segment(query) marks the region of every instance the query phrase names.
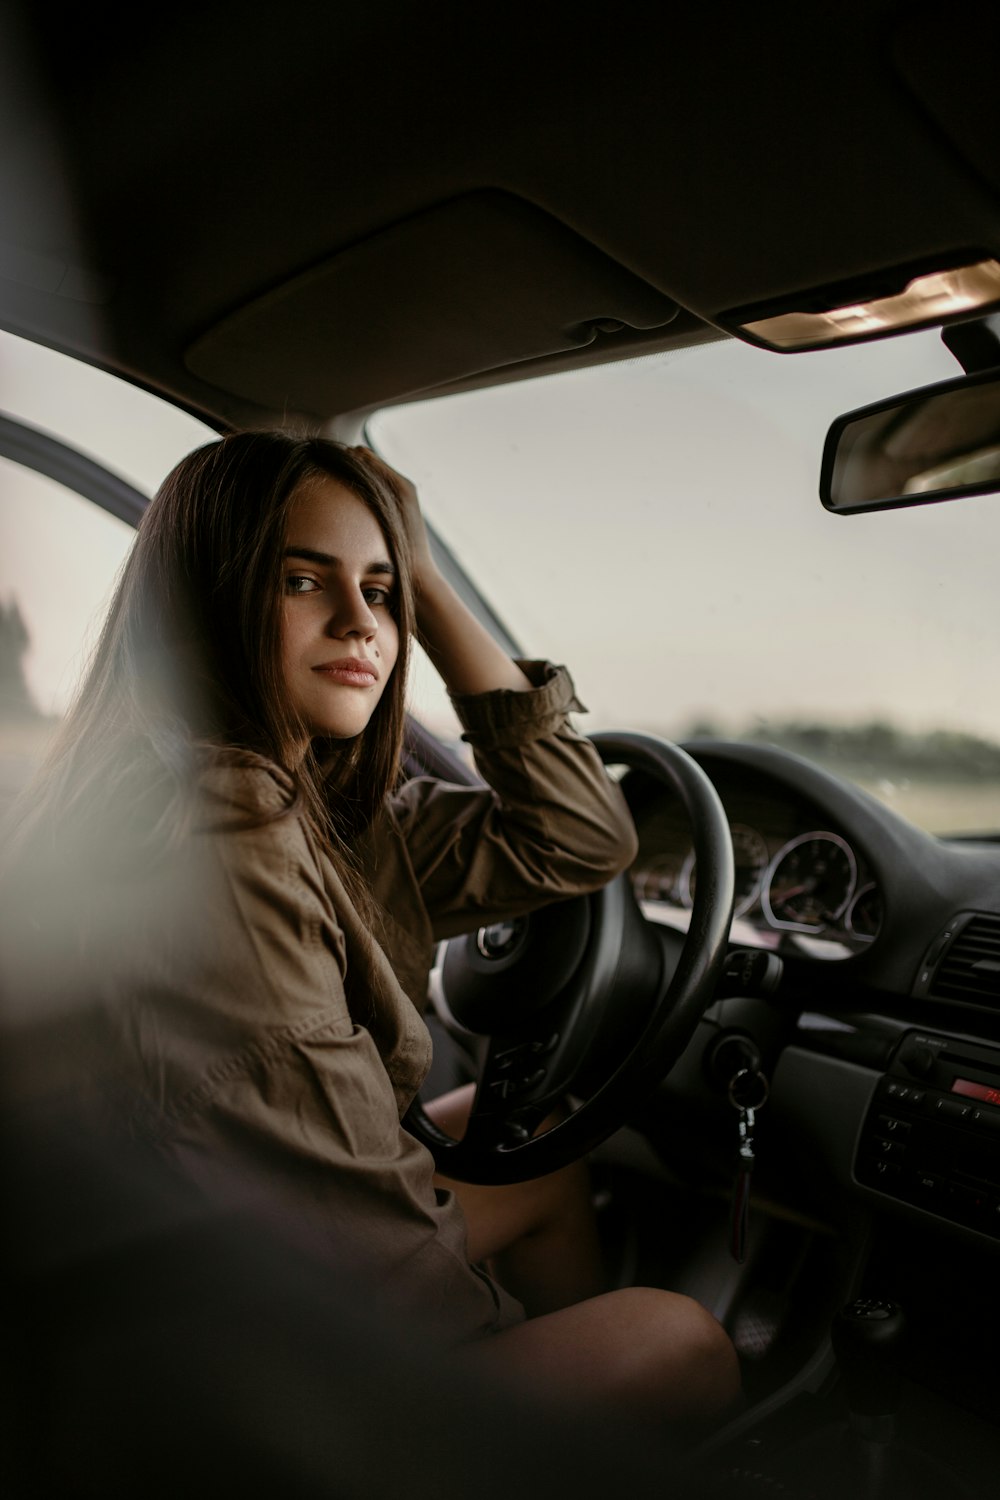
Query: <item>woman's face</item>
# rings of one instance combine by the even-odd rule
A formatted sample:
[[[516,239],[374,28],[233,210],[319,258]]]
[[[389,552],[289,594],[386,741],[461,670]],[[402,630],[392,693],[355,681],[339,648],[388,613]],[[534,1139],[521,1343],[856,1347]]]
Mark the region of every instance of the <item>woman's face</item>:
[[[352,738],[364,730],[387,685],[398,655],[399,633],[393,609],[397,581],[384,534],[374,515],[358,497],[332,477],[322,476],[301,485],[290,505],[283,562],[282,669],[290,704],[305,723],[310,737]]]

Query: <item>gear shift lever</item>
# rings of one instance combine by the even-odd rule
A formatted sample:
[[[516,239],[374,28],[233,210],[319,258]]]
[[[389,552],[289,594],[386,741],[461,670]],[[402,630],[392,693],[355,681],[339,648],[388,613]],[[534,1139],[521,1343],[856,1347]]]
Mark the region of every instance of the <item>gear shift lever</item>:
[[[900,1387],[899,1355],[906,1319],[897,1303],[863,1297],[843,1308],[835,1318],[832,1329],[832,1341],[852,1416],[861,1419],[879,1419],[891,1429],[898,1404]],[[891,1430],[883,1437],[874,1433],[874,1421],[859,1420],[857,1425],[862,1434],[886,1442],[891,1435]]]
[[[900,1354],[905,1340],[905,1318],[897,1303],[864,1297],[844,1307],[835,1318],[830,1334],[849,1410],[847,1422],[837,1417],[773,1454],[764,1479],[776,1494],[807,1495],[816,1500],[913,1500],[977,1500],[978,1494],[949,1463],[943,1463],[933,1452],[896,1437],[896,1414],[901,1398]]]
[[[896,1431],[895,1415],[900,1395],[899,1351],[906,1321],[897,1303],[862,1297],[842,1309],[833,1322],[832,1342],[850,1408],[849,1429],[854,1439],[855,1462],[860,1464],[861,1493],[865,1500],[880,1500],[898,1492],[892,1481],[892,1446]]]

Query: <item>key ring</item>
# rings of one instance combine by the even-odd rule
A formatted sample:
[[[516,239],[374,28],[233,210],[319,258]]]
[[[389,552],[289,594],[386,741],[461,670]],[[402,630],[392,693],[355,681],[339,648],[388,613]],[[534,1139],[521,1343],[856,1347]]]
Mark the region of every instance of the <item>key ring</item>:
[[[769,1095],[769,1085],[766,1077],[759,1069],[741,1068],[734,1076],[728,1086],[728,1099],[733,1108],[740,1112],[747,1110],[759,1111],[767,1102]],[[752,1078],[757,1080],[759,1097],[754,1096],[753,1102],[738,1098],[736,1092],[743,1081]]]

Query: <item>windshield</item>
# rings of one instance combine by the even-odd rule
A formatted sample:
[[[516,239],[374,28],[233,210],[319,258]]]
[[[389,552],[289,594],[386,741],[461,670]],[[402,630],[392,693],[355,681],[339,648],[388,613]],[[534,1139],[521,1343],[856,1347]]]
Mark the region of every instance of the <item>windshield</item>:
[[[676,739],[717,735],[777,742],[849,776],[920,825],[936,833],[1000,830],[1000,700],[991,687],[1000,640],[995,560],[1000,549],[1000,499],[990,498],[846,518],[825,513],[816,497],[820,457],[829,422],[853,407],[960,373],[936,332],[795,357],[769,354],[733,341],[378,412],[369,426],[372,440],[391,462],[418,482],[427,512],[526,653],[569,662],[590,712],[585,727],[644,729]],[[446,707],[421,680],[416,688],[422,715],[439,733],[455,733]]]

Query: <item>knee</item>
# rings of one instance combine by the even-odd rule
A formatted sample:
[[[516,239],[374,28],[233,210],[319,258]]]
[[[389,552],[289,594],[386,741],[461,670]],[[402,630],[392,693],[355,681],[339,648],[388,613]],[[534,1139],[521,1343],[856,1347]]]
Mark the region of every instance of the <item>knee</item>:
[[[698,1303],[684,1297],[683,1335],[688,1356],[689,1384],[683,1395],[683,1414],[712,1417],[721,1415],[737,1400],[741,1390],[741,1375],[738,1357],[730,1338],[716,1318]]]
[[[619,1294],[632,1299],[631,1315],[644,1330],[643,1345],[649,1357],[642,1384],[662,1415],[672,1420],[720,1417],[740,1395],[741,1381],[738,1358],[731,1341],[717,1319],[692,1298],[651,1288],[632,1288]]]

